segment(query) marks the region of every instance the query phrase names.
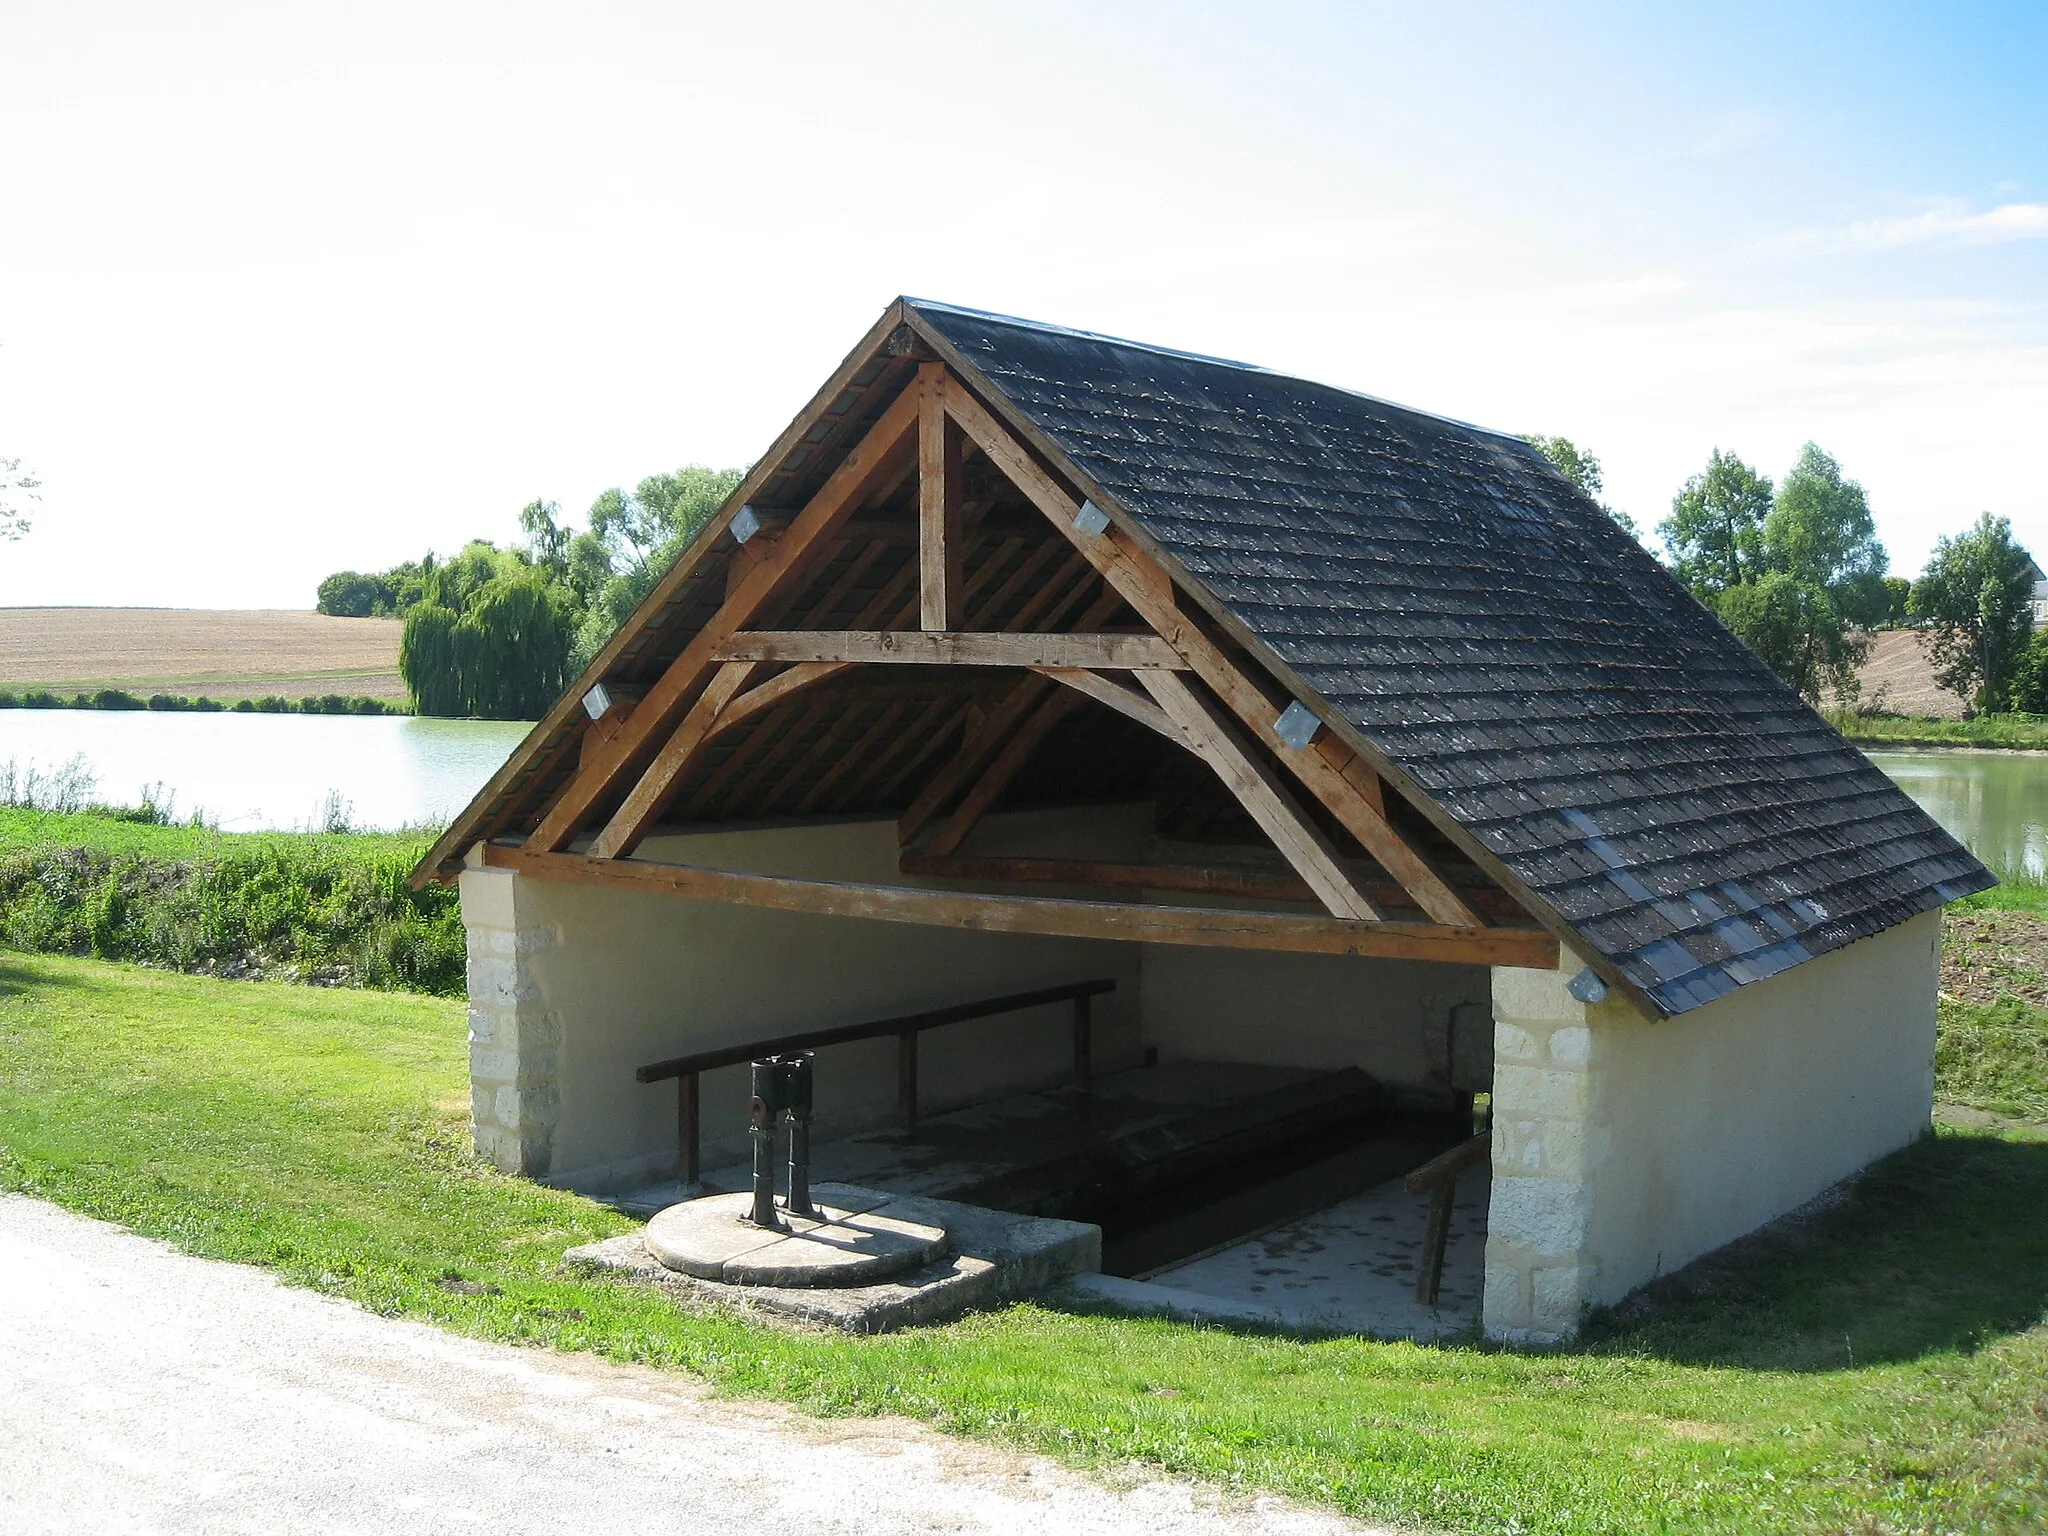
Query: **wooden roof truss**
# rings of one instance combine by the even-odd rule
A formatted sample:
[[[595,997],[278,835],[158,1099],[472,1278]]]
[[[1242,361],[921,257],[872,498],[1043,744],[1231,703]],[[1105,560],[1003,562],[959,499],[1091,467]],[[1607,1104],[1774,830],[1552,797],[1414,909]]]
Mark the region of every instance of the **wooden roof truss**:
[[[904,326],[887,343],[915,369],[801,504],[766,513],[742,500],[789,478],[790,444],[816,444],[859,354],[782,440],[783,462],[758,471],[698,539],[628,629],[653,623],[699,563],[723,553],[724,579],[713,610],[651,681],[613,689],[610,709],[582,727],[574,758],[518,840],[503,826],[485,843],[485,861],[540,876],[778,908],[997,930],[1494,964],[1555,965],[1558,944],[1498,885],[1470,865],[1452,873],[1458,854],[1336,731],[1318,726],[1302,746],[1281,733],[1289,697],[1256,658],[1182,603],[1174,581],[1122,519],[1086,500]],[[633,854],[659,825],[757,814],[805,816],[895,804],[904,874],[1002,886],[1045,884],[1238,897],[1296,909],[1264,911],[813,881],[658,863]],[[1105,786],[1131,783],[1182,752],[1210,772],[1181,780],[1173,816],[1194,841],[1225,825],[1212,857],[1144,864],[979,855],[963,851],[981,821],[1042,766],[1055,742]],[[566,750],[578,719],[560,707],[521,751],[532,760]],[[600,678],[627,653],[624,633],[592,669]],[[445,873],[462,851],[458,840],[421,867]],[[512,764],[479,802],[515,782]],[[468,817],[449,836],[477,835]]]

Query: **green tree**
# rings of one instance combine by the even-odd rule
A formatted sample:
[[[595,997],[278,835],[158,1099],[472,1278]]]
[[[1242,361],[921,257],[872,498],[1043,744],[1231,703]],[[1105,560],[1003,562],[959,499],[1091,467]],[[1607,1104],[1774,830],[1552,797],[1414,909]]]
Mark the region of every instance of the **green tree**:
[[[365,617],[392,611],[394,594],[391,583],[383,577],[342,570],[320,582],[317,592],[317,610],[322,614],[345,617]]]
[[[407,612],[401,636],[399,670],[411,694],[414,711],[426,715],[451,717],[469,714],[455,634],[460,619],[453,609],[434,601],[420,601]]]
[[[2006,709],[2018,665],[2032,637],[2031,597],[2036,568],[2028,552],[2013,539],[2010,520],[1985,512],[1966,533],[1941,538],[1911,596],[1913,612],[1928,625],[1923,644],[1936,666],[1938,683],[1979,711]]]
[[[1885,624],[1891,627],[1902,627],[1910,621],[1910,596],[1912,584],[1907,578],[1888,575],[1882,578],[1886,594]]]
[[[535,500],[522,509],[520,516],[521,527],[527,537],[527,554],[531,563],[561,576],[568,572],[567,552],[570,541],[569,531],[558,523],[559,507],[557,503]]]
[[[1568,481],[1633,538],[1640,538],[1638,526],[1629,514],[1600,500],[1604,479],[1600,460],[1564,436],[1529,435],[1524,439],[1555,466]]]
[[[1762,529],[1763,569],[1783,573],[1808,586],[1826,591],[1834,607],[1851,623],[1869,628],[1883,621],[1890,601],[1883,582],[1889,559],[1878,537],[1861,484],[1845,478],[1836,460],[1809,441],[1780,485]]]
[[[586,610],[573,646],[572,667],[579,671],[592,659],[674,563],[685,545],[723,504],[744,476],[740,470],[715,471],[692,465],[670,475],[648,476],[629,495],[616,487],[601,494],[590,510],[588,532],[573,539],[569,553],[569,583],[581,596]]]
[[[1671,514],[1657,528],[1673,558],[1674,573],[1709,607],[1719,592],[1756,581],[1765,571],[1763,528],[1773,504],[1773,483],[1735,456],[1714,449],[1705,471],[1690,478],[1674,499]]]
[[[476,592],[455,630],[457,670],[466,690],[466,713],[487,719],[534,719],[547,711],[569,681],[567,668],[574,627],[563,589],[535,573],[496,579]]]
[[[1868,640],[1856,635],[1828,589],[1779,570],[1765,572],[1755,581],[1729,587],[1714,596],[1712,608],[1726,626],[1808,702],[1817,704],[1824,687],[1851,699],[1857,694],[1855,668],[1868,653]]]
[[[40,500],[39,488],[41,483],[33,474],[23,470],[19,459],[0,458],[0,538],[17,539],[27,532],[31,522],[29,503]]]

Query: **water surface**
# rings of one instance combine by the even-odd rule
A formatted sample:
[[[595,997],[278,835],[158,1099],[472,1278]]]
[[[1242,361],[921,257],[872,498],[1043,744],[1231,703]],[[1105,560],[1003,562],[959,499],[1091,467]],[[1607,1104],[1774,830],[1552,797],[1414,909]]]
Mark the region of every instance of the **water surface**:
[[[2048,869],[2048,755],[1978,751],[1870,751],[1869,757],[1933,817],[1968,846],[1993,872],[2020,872],[2040,878]]]
[[[137,804],[144,786],[162,785],[181,819],[199,808],[224,831],[319,828],[333,795],[352,826],[382,830],[446,822],[461,810],[531,728],[525,723],[404,717],[13,709],[0,711],[0,762],[47,772],[81,754],[96,779],[94,798],[111,803]]]
[[[183,816],[200,807],[225,830],[290,829],[321,825],[330,797],[336,795],[354,826],[381,829],[442,823],[456,815],[530,729],[526,723],[419,718],[54,710],[0,710],[0,761],[47,771],[81,753],[97,779],[96,799],[135,804],[144,786],[162,785]],[[1931,750],[1872,752],[1872,760],[1995,870],[2048,871],[2048,755]]]

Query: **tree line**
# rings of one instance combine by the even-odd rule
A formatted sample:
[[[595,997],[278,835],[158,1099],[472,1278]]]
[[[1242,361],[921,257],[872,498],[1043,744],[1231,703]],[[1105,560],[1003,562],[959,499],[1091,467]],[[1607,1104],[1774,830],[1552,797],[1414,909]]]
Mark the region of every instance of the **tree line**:
[[[1810,442],[1778,483],[1734,454],[1715,449],[1703,470],[1687,479],[1655,530],[1669,568],[1705,607],[1807,700],[1858,702],[1857,672],[1879,627],[1918,629],[1939,681],[1978,712],[2048,713],[2048,631],[2037,637],[2032,624],[2034,564],[2005,519],[1985,512],[1970,529],[1943,538],[1917,581],[1892,575],[1863,490],[1831,456]],[[563,526],[558,503],[532,501],[520,513],[523,542],[504,547],[478,539],[444,560],[431,553],[380,572],[337,571],[317,588],[319,612],[343,616],[391,615],[404,619],[399,666],[418,712],[435,715],[530,719],[544,712],[605,644],[740,481],[743,472],[690,466],[599,495],[579,532]],[[1633,536],[1643,536],[1628,513],[1604,504],[1601,460],[1564,437],[1528,438],[1568,480]]]
[[[520,512],[523,542],[505,548],[477,539],[445,560],[431,553],[377,573],[339,571],[318,584],[318,611],[343,617],[394,616],[404,620],[398,664],[417,711],[433,715],[532,720],[544,712],[642,601],[682,548],[736,488],[743,472],[689,466],[672,473],[648,476],[630,491],[614,487],[596,498],[581,532],[564,527],[558,503],[533,501]]]
[[[1808,443],[1781,482],[1774,482],[1734,454],[1714,449],[1704,470],[1686,479],[1656,530],[1669,568],[1704,606],[1810,703],[1829,693],[1846,706],[1859,700],[1856,670],[1868,657],[1877,628],[1915,628],[1941,685],[1977,712],[2048,712],[2048,630],[2036,635],[2033,624],[2034,561],[2013,535],[2009,519],[1984,512],[1970,528],[1941,538],[1919,579],[1892,576],[1862,487],[1816,444]],[[1599,459],[1563,437],[1528,438],[1580,491],[1597,503],[1604,483]],[[1640,540],[1640,531],[1626,513],[1606,506],[1609,516]]]

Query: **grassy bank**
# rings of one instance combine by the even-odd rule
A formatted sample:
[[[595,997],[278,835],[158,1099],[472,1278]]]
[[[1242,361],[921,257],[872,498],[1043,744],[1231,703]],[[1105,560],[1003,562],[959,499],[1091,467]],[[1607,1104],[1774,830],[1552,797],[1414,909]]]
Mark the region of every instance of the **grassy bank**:
[[[2023,1531],[2047,1520],[2048,1222],[2048,1144],[2018,1136],[1946,1135],[1897,1156],[1800,1236],[1754,1242],[1711,1288],[1673,1291],[1597,1326],[1581,1348],[1545,1353],[1272,1338],[1022,1305],[932,1330],[876,1339],[790,1334],[725,1315],[688,1313],[645,1291],[564,1271],[563,1248],[629,1227],[602,1206],[482,1170],[467,1156],[461,1007],[433,998],[222,982],[87,960],[0,954],[0,1183],[365,1304],[486,1337],[575,1349],[699,1372],[728,1388],[831,1413],[896,1412],[1087,1464],[1139,1459],[1237,1486],[1274,1488],[1371,1517],[1471,1532]]]
[[[2033,715],[1985,715],[1964,721],[1849,711],[1829,711],[1826,718],[1850,740],[1864,745],[1885,746],[1969,747],[2026,750],[2048,750],[2048,717]]]
[[[466,944],[453,889],[409,890],[405,879],[431,839],[421,834],[224,833],[202,826],[162,825],[116,813],[65,814],[27,809],[0,809],[0,942],[16,950],[131,960],[172,969],[241,978],[271,977],[339,986],[397,988],[454,996],[462,991]]]

